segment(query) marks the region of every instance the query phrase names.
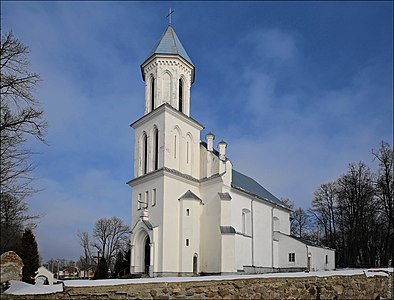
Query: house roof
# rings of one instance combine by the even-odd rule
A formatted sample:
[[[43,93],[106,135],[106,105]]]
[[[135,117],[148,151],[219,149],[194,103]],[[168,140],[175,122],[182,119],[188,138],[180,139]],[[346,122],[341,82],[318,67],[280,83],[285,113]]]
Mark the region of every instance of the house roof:
[[[232,187],[262,199],[272,203],[283,207],[287,209],[290,209],[286,204],[281,201],[253,179],[233,169],[232,172]]]
[[[336,251],[335,250],[334,248],[327,247],[311,241],[303,238],[298,237],[294,235],[290,235],[280,232],[277,233],[284,235],[294,239],[300,242],[309,246],[311,246],[321,248],[332,250]]]
[[[168,25],[167,29],[166,30],[161,37],[145,61],[149,59],[152,55],[157,54],[170,54],[179,55],[192,65],[194,66],[189,56],[180,41],[171,25]]]

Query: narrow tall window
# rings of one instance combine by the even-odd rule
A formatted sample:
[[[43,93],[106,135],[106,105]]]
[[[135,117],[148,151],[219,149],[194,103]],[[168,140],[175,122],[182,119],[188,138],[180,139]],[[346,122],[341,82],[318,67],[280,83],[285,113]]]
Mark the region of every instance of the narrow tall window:
[[[140,210],[141,208],[141,201],[142,195],[141,194],[142,193],[138,194],[137,205],[137,209]]]
[[[151,85],[151,110],[152,112],[155,108],[155,85],[154,87],[155,83],[155,80],[152,76]]]
[[[189,141],[187,141],[187,147],[186,160],[187,165],[189,162]]]
[[[151,205],[154,206],[156,205],[156,189],[153,189],[152,192],[152,201]]]
[[[325,258],[325,264],[328,264],[328,255],[326,255]]]
[[[179,111],[183,112],[183,82],[180,78],[179,83],[179,101],[178,108],[179,106]]]
[[[189,239],[186,239],[186,246],[189,246]]]
[[[157,170],[158,168],[158,131],[159,130],[155,129],[154,134],[154,170]]]
[[[295,253],[289,253],[289,262],[295,262]]]
[[[186,215],[189,216],[190,212],[190,210],[188,209],[186,209]]]
[[[177,138],[175,134],[174,139],[174,158],[176,158],[177,152],[176,154],[177,146]]]
[[[147,150],[148,146],[147,137],[148,136],[144,135],[143,140],[143,174],[146,174],[147,172],[147,160],[148,148]]]
[[[147,208],[148,206],[149,193],[147,190],[145,193],[144,206],[144,208]]]
[[[252,235],[251,224],[251,214],[250,210],[246,209],[243,209],[242,212],[242,233],[246,235],[251,236]]]

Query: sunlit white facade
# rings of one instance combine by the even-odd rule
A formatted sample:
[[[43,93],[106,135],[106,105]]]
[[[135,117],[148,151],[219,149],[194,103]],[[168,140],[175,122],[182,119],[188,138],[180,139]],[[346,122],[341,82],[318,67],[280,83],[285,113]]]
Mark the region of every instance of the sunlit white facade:
[[[169,26],[152,52],[141,66],[142,76],[145,83],[145,106],[144,115],[132,124],[135,135],[134,158],[134,179],[128,182],[132,190],[131,273],[155,276],[273,272],[283,270],[312,270],[333,269],[335,265],[335,252],[329,249],[310,246],[290,236],[289,208],[250,177],[235,171],[226,153],[227,143],[220,141],[215,149],[215,136],[210,133],[201,141],[200,132],[204,127],[190,116],[191,86],[194,81],[194,66],[171,26]]]

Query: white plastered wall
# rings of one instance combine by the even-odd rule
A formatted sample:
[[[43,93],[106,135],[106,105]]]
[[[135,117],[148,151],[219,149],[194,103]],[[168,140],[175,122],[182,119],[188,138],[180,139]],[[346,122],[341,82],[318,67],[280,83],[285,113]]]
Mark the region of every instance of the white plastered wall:
[[[310,271],[314,271],[331,270],[335,269],[335,251],[331,249],[319,247],[312,246],[308,245],[308,256],[310,260]],[[326,261],[326,255],[327,257],[327,264]]]
[[[274,236],[277,241],[278,239],[278,268],[307,268],[307,245],[289,236],[282,234],[278,232],[274,232]],[[295,253],[295,262],[289,262],[289,253]]]
[[[202,183],[200,188],[201,194],[201,198],[204,202],[203,210],[201,220],[201,258],[200,262],[201,272],[210,273],[216,273],[221,272],[221,237],[220,226],[221,204],[218,193],[221,191],[222,185],[221,177]]]
[[[163,244],[163,266],[163,272],[180,272],[180,260],[181,254],[180,250],[183,249],[184,241],[181,239],[183,232],[180,216],[180,203],[179,199],[188,189],[197,195],[199,194],[198,184],[187,180],[171,173],[166,173],[164,176],[164,194],[165,196],[163,202],[163,224],[162,222],[163,230],[162,234]],[[196,229],[190,239],[194,240],[194,234],[199,235],[198,231]],[[197,244],[198,242],[193,241],[193,244]]]

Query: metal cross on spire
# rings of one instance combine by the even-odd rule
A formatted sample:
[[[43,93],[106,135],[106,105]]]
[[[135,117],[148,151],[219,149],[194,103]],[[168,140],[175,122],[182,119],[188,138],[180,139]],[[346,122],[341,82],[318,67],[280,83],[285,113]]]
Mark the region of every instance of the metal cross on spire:
[[[172,23],[172,15],[175,11],[170,8],[169,11],[169,13],[166,17],[168,18],[169,16],[169,25],[173,24]]]

